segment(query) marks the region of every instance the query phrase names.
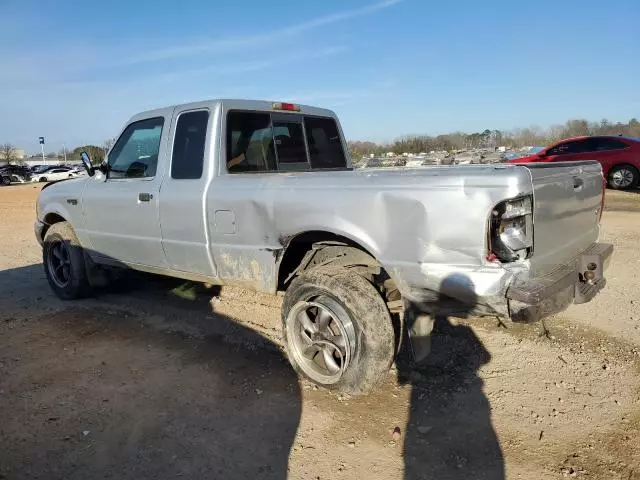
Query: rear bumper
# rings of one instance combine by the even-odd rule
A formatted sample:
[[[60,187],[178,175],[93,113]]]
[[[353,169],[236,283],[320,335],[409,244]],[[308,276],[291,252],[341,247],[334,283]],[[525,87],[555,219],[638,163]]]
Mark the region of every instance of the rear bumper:
[[[515,280],[507,290],[506,295],[509,317],[516,322],[534,322],[564,310],[572,304],[586,303],[590,301],[603,289],[606,284],[604,273],[608,266],[613,252],[613,246],[609,244],[594,243],[591,247],[583,252],[571,262],[560,267],[550,274],[543,277],[534,278],[521,281]]]

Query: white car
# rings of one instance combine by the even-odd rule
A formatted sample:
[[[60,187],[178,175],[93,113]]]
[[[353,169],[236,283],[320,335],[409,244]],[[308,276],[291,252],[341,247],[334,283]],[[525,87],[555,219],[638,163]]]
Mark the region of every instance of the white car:
[[[59,167],[60,168],[53,167],[53,168],[37,174],[33,177],[33,181],[42,182],[46,182],[57,181],[69,178],[75,178],[79,176],[76,172],[67,168]]]

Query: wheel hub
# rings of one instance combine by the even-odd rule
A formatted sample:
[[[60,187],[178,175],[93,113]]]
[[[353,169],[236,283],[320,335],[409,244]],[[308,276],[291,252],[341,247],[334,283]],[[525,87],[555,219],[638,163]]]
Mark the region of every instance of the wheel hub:
[[[356,342],[354,326],[346,311],[339,304],[329,297],[320,297],[314,301],[308,302],[300,302],[291,309],[287,318],[288,338],[291,353],[295,361],[309,378],[323,384],[332,384],[338,382],[352,360]]]
[[[71,265],[68,247],[63,241],[56,241],[50,245],[47,262],[50,275],[55,284],[62,288],[67,286],[71,278]]]

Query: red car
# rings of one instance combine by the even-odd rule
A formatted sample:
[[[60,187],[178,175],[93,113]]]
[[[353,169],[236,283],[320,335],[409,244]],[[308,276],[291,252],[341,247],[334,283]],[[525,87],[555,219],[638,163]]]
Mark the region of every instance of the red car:
[[[539,152],[528,156],[506,161],[510,163],[518,163],[566,161],[597,160],[602,166],[603,172],[610,188],[617,189],[629,189],[637,187],[640,182],[640,138],[636,138],[617,136],[591,136],[566,139]]]

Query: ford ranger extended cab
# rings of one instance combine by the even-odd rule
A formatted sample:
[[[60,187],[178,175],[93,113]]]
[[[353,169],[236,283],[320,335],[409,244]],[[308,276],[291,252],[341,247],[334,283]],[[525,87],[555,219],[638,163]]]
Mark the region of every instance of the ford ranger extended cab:
[[[127,268],[217,285],[232,285],[272,294],[283,292],[282,320],[284,343],[291,363],[300,374],[320,386],[353,394],[370,390],[389,369],[405,336],[416,345],[429,338],[435,315],[487,314],[518,322],[531,322],[566,309],[570,304],[590,301],[605,285],[604,271],[614,248],[597,242],[603,203],[603,177],[599,163],[589,161],[551,164],[454,166],[419,169],[352,169],[342,130],[333,111],[295,104],[242,100],[214,100],[159,109],[136,115],[128,122],[102,164],[94,169],[86,153],[82,156],[89,176],[47,184],[38,197],[35,233],[43,248],[43,263],[50,286],[63,300],[88,296],[101,274],[115,268]]]

